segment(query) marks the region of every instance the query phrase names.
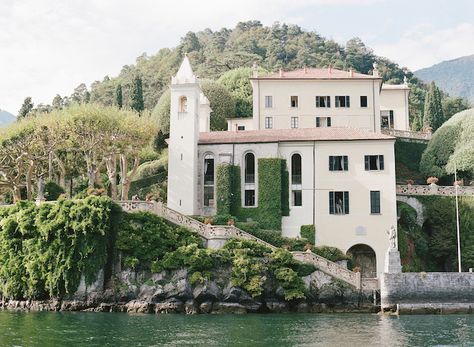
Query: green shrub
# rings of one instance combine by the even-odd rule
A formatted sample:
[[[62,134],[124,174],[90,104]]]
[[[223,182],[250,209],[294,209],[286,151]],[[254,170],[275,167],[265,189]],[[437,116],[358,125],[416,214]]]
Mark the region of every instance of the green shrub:
[[[151,265],[154,261],[163,259],[169,252],[173,252],[181,246],[193,244],[202,244],[201,237],[185,228],[174,225],[155,215],[147,212],[126,213],[117,239],[117,250],[122,253],[123,261],[125,266],[129,266],[135,264],[134,268],[143,269],[150,269]],[[139,260],[136,263],[135,259]]]
[[[44,196],[46,201],[52,201],[57,200],[60,196],[60,195],[65,193],[65,190],[59,185],[52,181],[48,181],[45,185],[44,190]]]
[[[315,228],[314,224],[309,224],[311,225],[302,225],[300,228],[300,233],[301,237],[306,239],[310,244],[314,245],[315,243]]]
[[[108,274],[107,264],[112,264],[114,240],[121,217],[121,209],[108,198],[91,196],[85,199],[72,201],[61,199],[55,204],[44,204],[37,206],[33,203],[23,201],[12,207],[0,208],[0,274],[0,294],[6,298],[14,299],[33,298],[61,297],[75,292],[83,274],[87,285],[93,283],[99,270],[105,269]]]
[[[346,255],[339,249],[334,247],[326,246],[316,246],[312,248],[313,252],[331,261],[335,262],[344,260],[348,260],[351,258],[350,257]]]

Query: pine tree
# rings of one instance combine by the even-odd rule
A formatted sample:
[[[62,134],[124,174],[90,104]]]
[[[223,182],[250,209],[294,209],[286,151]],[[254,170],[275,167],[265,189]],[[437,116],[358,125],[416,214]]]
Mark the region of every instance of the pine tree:
[[[140,112],[144,110],[144,101],[143,96],[142,81],[139,75],[136,75],[132,83],[130,96],[131,100],[130,101],[130,105],[131,109],[132,109],[140,113]]]
[[[423,121],[423,126],[426,128],[430,127],[434,133],[443,123],[444,119],[443,110],[441,100],[441,93],[437,86],[436,86],[434,82],[431,82],[430,86],[425,98],[424,114]]]
[[[115,103],[118,108],[121,109],[123,105],[123,99],[122,88],[121,84],[118,84],[115,91]]]
[[[32,110],[34,106],[34,105],[32,102],[32,98],[30,97],[26,97],[19,111],[18,115],[18,119],[26,117]]]

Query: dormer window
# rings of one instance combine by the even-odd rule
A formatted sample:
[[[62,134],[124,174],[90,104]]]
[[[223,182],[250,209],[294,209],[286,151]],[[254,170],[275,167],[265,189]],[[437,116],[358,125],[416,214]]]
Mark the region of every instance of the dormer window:
[[[187,97],[185,96],[181,96],[179,100],[179,108],[178,112],[182,113],[186,113],[187,111]]]

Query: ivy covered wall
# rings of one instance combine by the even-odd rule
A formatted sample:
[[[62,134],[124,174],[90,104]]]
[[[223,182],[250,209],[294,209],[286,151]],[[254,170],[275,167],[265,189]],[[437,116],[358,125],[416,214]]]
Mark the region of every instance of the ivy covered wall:
[[[235,165],[226,164],[218,165],[217,170],[216,184],[217,186],[217,214],[222,215],[226,214],[234,216],[241,220],[251,219],[259,222],[262,227],[266,229],[281,230],[281,217],[289,214],[289,191],[288,172],[286,168],[286,160],[278,158],[262,158],[258,160],[258,178],[257,207],[243,207],[241,200],[241,178],[240,167]]]

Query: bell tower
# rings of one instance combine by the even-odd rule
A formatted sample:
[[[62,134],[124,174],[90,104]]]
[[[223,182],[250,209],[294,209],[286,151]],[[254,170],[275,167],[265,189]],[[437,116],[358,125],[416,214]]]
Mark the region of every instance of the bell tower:
[[[193,215],[198,213],[197,209],[198,203],[197,189],[198,171],[198,144],[200,128],[200,118],[203,118],[201,110],[208,110],[201,107],[202,99],[202,92],[198,79],[193,72],[188,57],[185,56],[176,76],[172,77],[170,88],[171,94],[170,123],[170,130],[168,146],[169,151],[168,166],[168,184],[167,203],[168,207],[181,213],[188,215]]]

